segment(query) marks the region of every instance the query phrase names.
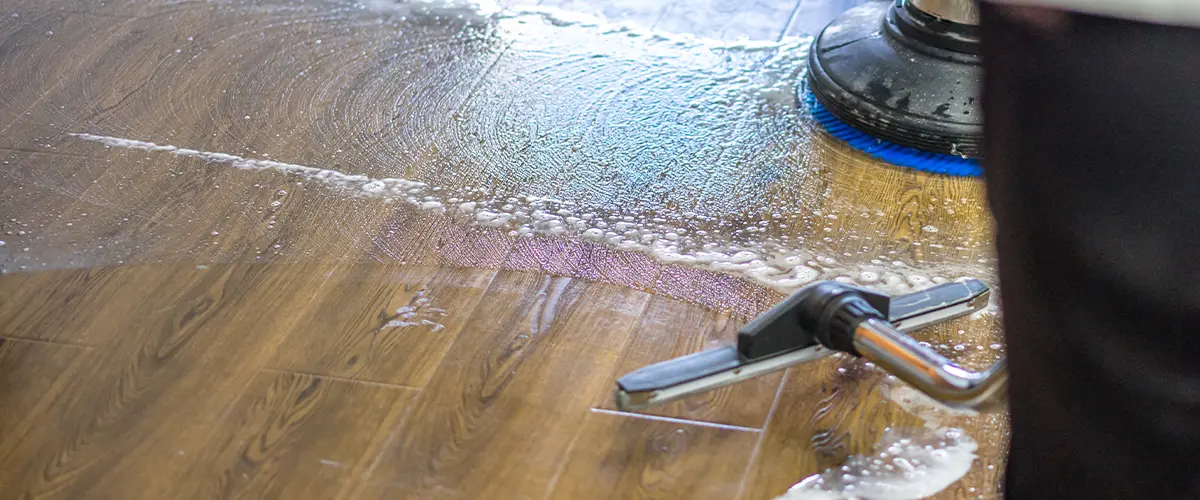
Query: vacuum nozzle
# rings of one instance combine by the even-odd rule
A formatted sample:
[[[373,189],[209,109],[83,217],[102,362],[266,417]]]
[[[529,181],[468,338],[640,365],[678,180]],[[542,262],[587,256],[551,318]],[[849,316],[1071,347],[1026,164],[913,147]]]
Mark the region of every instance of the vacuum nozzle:
[[[1007,378],[1002,361],[985,372],[977,373],[962,368],[902,333],[969,314],[986,306],[990,288],[980,280],[964,280],[897,297],[832,281],[818,282],[802,289],[754,319],[739,332],[737,344],[717,348],[649,366],[626,375],[618,380],[617,403],[621,409],[637,409],[724,386],[801,363],[816,360],[838,351],[869,359],[902,380],[949,406],[979,409],[989,405],[1003,394]]]

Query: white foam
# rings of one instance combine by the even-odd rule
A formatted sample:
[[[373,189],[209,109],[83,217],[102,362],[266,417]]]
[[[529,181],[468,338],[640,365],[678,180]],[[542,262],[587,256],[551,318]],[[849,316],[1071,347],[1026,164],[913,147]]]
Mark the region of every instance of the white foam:
[[[962,478],[970,469],[976,457],[977,443],[959,429],[942,429],[888,430],[876,445],[873,454],[852,456],[840,467],[807,477],[780,496],[777,500],[843,500],[863,498],[877,500],[904,500],[922,498],[935,494]]]
[[[794,247],[773,239],[734,238],[719,231],[688,229],[686,220],[675,223],[651,214],[586,210],[563,200],[519,194],[507,197],[491,195],[488,189],[436,187],[419,181],[395,177],[377,178],[318,167],[271,160],[247,158],[227,153],[204,151],[131,139],[83,133],[71,133],[73,137],[111,147],[155,152],[228,165],[241,170],[267,170],[295,176],[320,184],[342,195],[383,199],[388,202],[403,202],[423,210],[446,214],[465,223],[505,230],[513,236],[542,236],[571,237],[612,246],[621,250],[642,252],[663,263],[676,263],[741,276],[785,293],[816,280],[838,278],[853,283],[855,275],[871,277],[873,287],[891,293],[899,293],[947,280],[941,276],[928,277],[901,262],[897,265],[880,261],[843,265],[831,256],[819,255],[808,249]],[[971,272],[946,268],[944,272],[962,276]],[[452,205],[456,210],[445,210]]]
[[[966,409],[958,409],[949,407],[941,403],[907,384],[897,381],[893,383],[883,384],[881,387],[886,397],[910,413],[923,419],[927,428],[934,429],[943,427],[947,419],[959,417],[975,417],[979,415],[977,411]]]
[[[502,11],[499,4],[493,0],[430,0],[410,1],[388,0],[358,0],[354,3],[360,8],[371,11],[404,17],[415,17],[428,16],[447,17],[476,22],[483,22],[489,20]]]
[[[415,204],[420,204],[418,199],[412,195],[424,192],[428,186],[424,183],[400,178],[372,179],[362,175],[349,174],[334,170],[269,160],[252,159],[224,153],[203,151],[122,138],[78,133],[68,134],[87,141],[98,142],[110,147],[170,153],[177,156],[196,157],[215,163],[226,163],[235,168],[250,170],[272,170],[287,174],[297,175],[307,179],[320,182],[331,187],[356,191],[369,195],[382,196],[403,196],[407,200]]]
[[[435,306],[432,302],[431,298],[426,296],[426,290],[419,290],[410,304],[396,309],[395,314],[384,324],[384,328],[426,327],[430,332],[439,332],[443,330],[442,318],[447,315],[446,310]]]
[[[612,21],[600,12],[585,12],[549,7],[522,5],[503,8],[495,0],[358,0],[354,4],[365,10],[394,16],[455,19],[476,23],[492,23],[509,20],[537,20],[555,28],[591,29],[599,34],[612,35],[617,34],[688,48],[704,47],[715,50],[741,52],[752,52],[775,51],[791,47],[801,41],[805,46],[810,37],[785,37],[780,40],[756,40],[744,38],[725,40],[654,29],[629,20]],[[628,7],[635,10],[639,7],[639,2],[633,2]]]

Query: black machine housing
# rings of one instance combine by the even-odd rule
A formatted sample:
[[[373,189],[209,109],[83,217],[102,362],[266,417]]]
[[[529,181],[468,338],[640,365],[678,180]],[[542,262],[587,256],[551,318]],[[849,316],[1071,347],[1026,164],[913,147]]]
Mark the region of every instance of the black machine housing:
[[[926,151],[975,158],[979,157],[982,132],[982,116],[979,98],[982,74],[977,30],[975,26],[943,20],[923,12],[904,0],[874,2],[850,9],[833,21],[818,35],[809,53],[809,69],[806,85],[818,102],[840,120],[865,133],[893,143]]]

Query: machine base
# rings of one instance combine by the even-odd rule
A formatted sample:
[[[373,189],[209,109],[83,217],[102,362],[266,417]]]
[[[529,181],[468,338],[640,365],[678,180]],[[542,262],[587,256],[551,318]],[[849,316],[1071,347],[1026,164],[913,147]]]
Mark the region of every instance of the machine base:
[[[930,152],[972,158],[979,158],[982,133],[982,115],[979,99],[982,75],[981,61],[975,51],[977,40],[961,26],[925,16],[898,1],[866,4],[849,10],[829,24],[815,40],[809,54],[808,88],[819,103],[838,119],[867,134],[892,143]],[[803,83],[800,90],[803,99]]]

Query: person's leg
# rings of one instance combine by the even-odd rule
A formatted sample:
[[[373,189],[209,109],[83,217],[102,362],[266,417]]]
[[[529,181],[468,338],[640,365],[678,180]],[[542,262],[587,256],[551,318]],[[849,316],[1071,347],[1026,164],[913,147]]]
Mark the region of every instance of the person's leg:
[[[1008,498],[1200,498],[1200,30],[1146,24],[1085,15],[1010,11],[984,3],[981,28],[984,51],[985,174],[996,223],[1001,295],[1009,356],[1012,438],[1005,492]]]

